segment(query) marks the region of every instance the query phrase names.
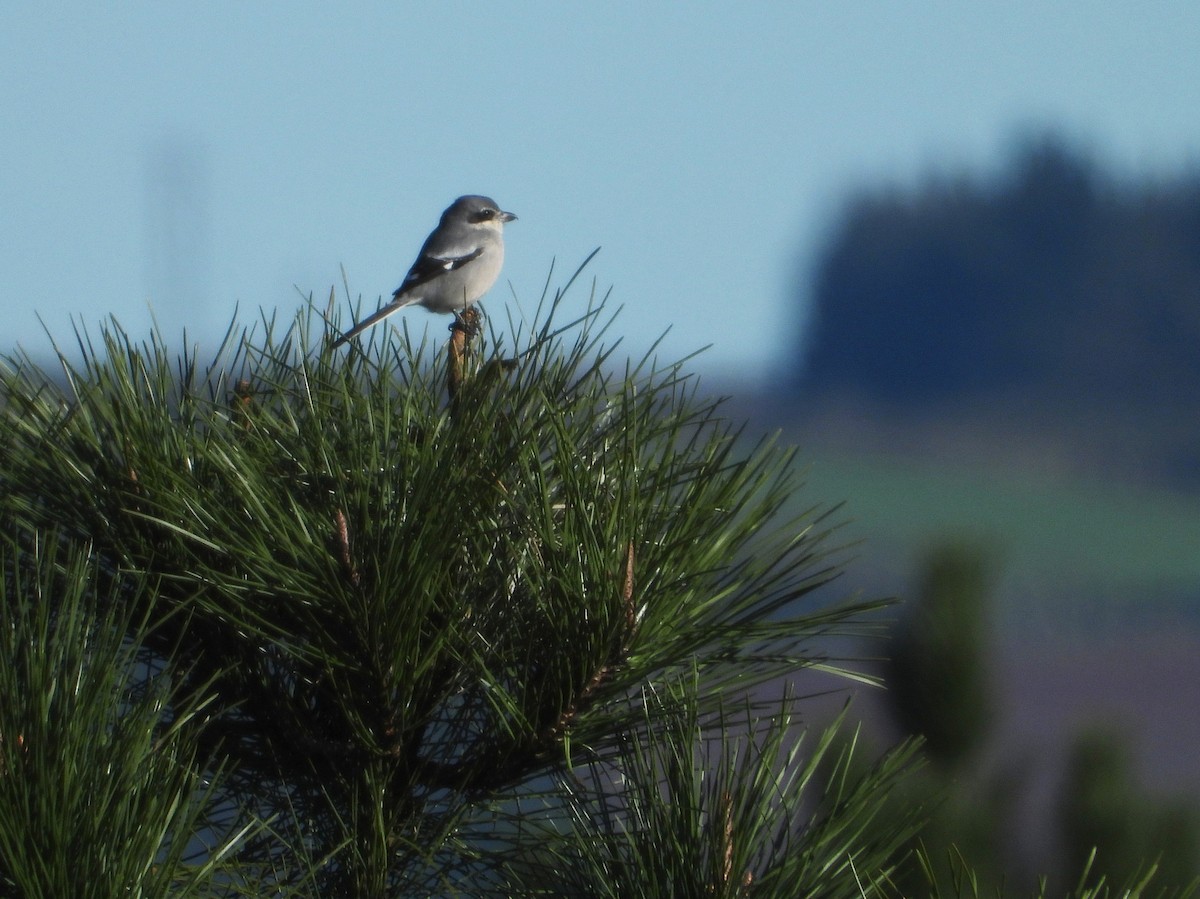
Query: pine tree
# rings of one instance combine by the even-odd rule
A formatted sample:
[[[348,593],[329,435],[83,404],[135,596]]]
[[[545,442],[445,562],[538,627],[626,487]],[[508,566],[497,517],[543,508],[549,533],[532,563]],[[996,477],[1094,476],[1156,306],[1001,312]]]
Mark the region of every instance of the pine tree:
[[[400,896],[404,895],[859,896],[885,892],[896,854],[915,828],[915,811],[886,827],[867,827],[911,753],[904,747],[861,776],[832,730],[805,736],[794,693],[779,686],[805,667],[839,668],[823,638],[864,629],[871,604],[832,603],[816,591],[839,572],[828,513],[800,501],[794,453],[766,439],[751,445],[679,363],[620,362],[599,302],[569,324],[555,324],[574,276],[526,322],[442,349],[382,327],[364,345],[328,351],[330,328],[310,304],[286,328],[272,318],[229,334],[206,365],[194,349],[175,357],[159,335],[139,343],[112,320],[95,340],[79,330],[79,357],[57,381],[22,354],[4,362],[0,437],[0,615],[0,896]]]

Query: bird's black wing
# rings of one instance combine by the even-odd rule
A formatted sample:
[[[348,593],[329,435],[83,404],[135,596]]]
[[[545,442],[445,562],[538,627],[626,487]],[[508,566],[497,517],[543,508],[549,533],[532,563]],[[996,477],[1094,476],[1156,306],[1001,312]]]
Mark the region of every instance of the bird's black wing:
[[[477,247],[466,254],[438,256],[423,252],[410,269],[403,283],[393,292],[393,300],[359,323],[331,344],[332,348],[337,348],[379,321],[412,301],[407,294],[436,277],[459,268],[480,256],[483,251],[483,247]]]
[[[394,292],[392,296],[396,299],[438,276],[462,267],[480,256],[483,252],[483,247],[477,247],[469,252],[461,255],[435,255],[422,253],[410,269],[401,285]]]

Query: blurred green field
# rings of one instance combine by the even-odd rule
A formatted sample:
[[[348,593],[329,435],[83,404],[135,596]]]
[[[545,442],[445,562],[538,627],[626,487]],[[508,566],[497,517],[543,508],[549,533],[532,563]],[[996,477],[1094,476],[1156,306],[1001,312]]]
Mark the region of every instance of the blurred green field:
[[[924,548],[944,539],[964,539],[986,543],[999,564],[1005,602],[1012,603],[1057,601],[1085,614],[1087,601],[1182,615],[1191,622],[1200,623],[1200,499],[1112,484],[1040,479],[1020,471],[966,464],[939,467],[931,463],[828,451],[802,454],[807,484],[801,495],[806,502],[845,503],[836,517],[847,522],[843,537],[864,539],[855,552],[859,563],[890,568],[914,565]]]

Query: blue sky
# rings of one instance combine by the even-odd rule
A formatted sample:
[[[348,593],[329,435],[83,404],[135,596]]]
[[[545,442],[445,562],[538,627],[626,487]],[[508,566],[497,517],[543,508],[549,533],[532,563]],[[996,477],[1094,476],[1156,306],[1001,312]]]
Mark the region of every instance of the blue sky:
[[[714,3],[346,3],[9,3],[0,4],[0,303],[5,323],[0,354],[18,342],[34,353],[48,346],[37,314],[56,338],[69,344],[71,317],[92,327],[111,312],[137,337],[149,332],[151,306],[167,338],[209,341],[222,334],[238,304],[248,322],[259,306],[290,312],[302,302],[293,285],[324,298],[346,268],[352,291],[371,309],[398,284],[438,213],[459,193],[486,192],[521,218],[509,228],[506,270],[486,305],[495,315],[510,298],[506,280],[531,308],[554,258],[564,272],[602,245],[591,272],[625,309],[617,326],[634,352],[668,328],[667,356],[714,344],[696,367],[726,376],[762,377],[802,351],[805,276],[846,195],[866,185],[914,184],[939,171],[995,172],[1022,136],[1049,126],[1093,149],[1100,161],[1127,175],[1161,177],[1200,166],[1200,3],[1042,2]],[[441,329],[444,320],[415,308],[399,315]]]

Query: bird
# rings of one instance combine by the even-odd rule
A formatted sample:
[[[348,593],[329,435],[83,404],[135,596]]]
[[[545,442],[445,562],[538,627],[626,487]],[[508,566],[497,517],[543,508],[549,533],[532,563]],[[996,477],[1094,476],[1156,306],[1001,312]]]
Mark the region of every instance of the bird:
[[[504,260],[503,224],[518,219],[515,214],[501,210],[492,198],[479,195],[466,195],[458,198],[443,212],[438,225],[429,235],[400,286],[394,291],[392,300],[333,342],[332,348],[337,348],[395,311],[410,305],[419,305],[435,313],[456,313],[469,307],[485,295],[498,277]]]

